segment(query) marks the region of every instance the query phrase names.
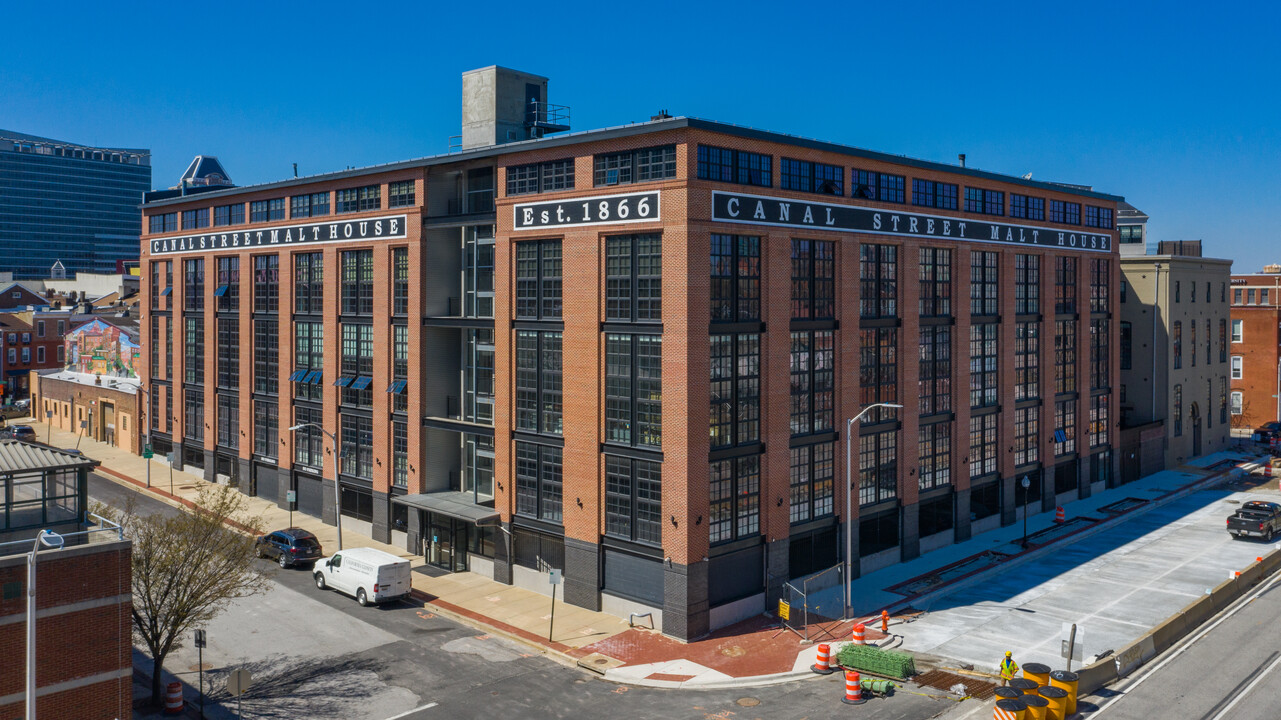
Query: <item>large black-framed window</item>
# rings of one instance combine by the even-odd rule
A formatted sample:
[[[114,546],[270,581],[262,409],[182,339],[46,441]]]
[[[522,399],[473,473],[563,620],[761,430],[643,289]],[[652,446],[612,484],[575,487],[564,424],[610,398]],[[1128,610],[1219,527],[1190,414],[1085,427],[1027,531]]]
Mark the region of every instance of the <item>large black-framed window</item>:
[[[711,304],[711,322],[737,322],[756,321],[761,318],[761,250],[759,237],[716,234],[711,234],[710,241]]]
[[[859,534],[858,545],[860,557],[866,557],[898,547],[900,543],[900,510],[895,508],[859,518]]]
[[[951,411],[952,337],[952,327],[947,325],[922,325],[919,332],[919,376],[918,381],[919,413],[925,416]]]
[[[560,435],[563,431],[562,404],[563,391],[562,384],[562,333],[558,331],[535,331],[521,330],[516,332],[516,363],[515,374],[516,430]]]
[[[1016,466],[1037,462],[1039,458],[1039,423],[1040,407],[1029,407],[1015,409],[1014,428],[1014,442],[1015,462]]]
[[[1045,217],[1045,203],[1044,198],[1011,193],[1010,198],[1010,217],[1015,218],[1044,221]]]
[[[1004,192],[971,187],[965,187],[965,212],[1001,216],[1005,215]]]
[[[790,502],[789,517],[792,524],[807,522],[819,518],[834,515],[834,501],[835,443],[827,442],[790,448]]]
[[[190,312],[199,312],[204,310],[204,259],[189,259],[184,261],[184,310]]]
[[[921,425],[918,437],[918,467],[918,485],[922,492],[951,484],[951,440],[953,423],[949,421]]]
[[[952,253],[950,249],[942,248],[920,247],[919,278],[920,287],[918,309],[921,317],[947,317],[951,315],[951,302],[952,286],[951,263]]]
[[[184,438],[200,442],[204,440],[204,391],[199,388],[186,388],[184,392]]]
[[[557,523],[562,522],[563,506],[563,452],[561,448],[517,441],[515,456],[516,514]]]
[[[780,189],[839,196],[844,196],[844,168],[840,166],[800,160],[783,157],[780,161]]]
[[[864,434],[859,437],[859,506],[871,505],[897,499],[897,431],[890,431]]]
[[[897,361],[897,328],[883,327],[879,328],[864,328],[859,331],[860,343],[860,405],[865,408],[876,403],[894,403],[898,402]],[[864,426],[895,420],[895,410],[888,408],[873,408],[864,415],[861,422]]]
[[[709,463],[709,543],[715,545],[760,534],[760,455],[749,455]]]
[[[339,189],[335,193],[336,214],[342,214],[381,209],[381,186],[376,184],[355,188]]]
[[[1076,399],[1069,399],[1055,402],[1055,419],[1054,452],[1055,456],[1065,455],[1076,451]]]
[[[886,173],[853,169],[851,175],[853,197],[900,204],[905,203],[905,177]]]
[[[1016,254],[1015,261],[1015,313],[1019,315],[1036,314],[1040,313],[1040,255]]]
[[[830,319],[835,318],[835,243],[830,241],[793,238],[791,254],[792,273],[791,280],[791,318],[795,320]]]
[[[891,318],[897,316],[897,246],[890,245],[860,244],[860,317],[869,319],[882,318]]]
[[[1055,259],[1055,314],[1075,314],[1077,310],[1077,291],[1076,287],[1077,279],[1077,258],[1060,256]]]
[[[409,348],[409,327],[404,324],[393,324],[392,329],[392,369],[393,387],[387,391],[392,393],[392,411],[397,412],[407,412],[408,406],[408,394],[406,390],[408,384]],[[492,366],[487,387],[488,391],[492,395]],[[472,370],[471,377],[477,377],[477,373]],[[471,360],[474,356],[470,354],[467,359]],[[481,390],[479,381],[477,391]],[[489,358],[493,359],[490,353]]]
[[[1094,448],[1108,444],[1108,431],[1110,400],[1110,395],[1103,394],[1093,396],[1089,398],[1090,407],[1089,412],[1089,447]],[[1210,418],[1211,413],[1207,412],[1207,418]],[[1206,385],[1210,387],[1209,380]]]
[[[373,315],[373,283],[374,267],[372,250],[345,251],[341,255],[341,313],[345,315]]]
[[[319,428],[323,425],[323,410],[319,407],[314,407],[303,405],[299,405],[294,408],[295,425],[303,425],[294,433],[295,463],[312,468],[323,468],[324,462],[324,436]]]
[[[1051,199],[1049,207],[1049,221],[1057,223],[1066,223],[1066,205],[1065,201]]]
[[[1076,320],[1057,320],[1055,324],[1055,352],[1054,356],[1055,366],[1055,394],[1076,392]]]
[[[184,382],[191,384],[204,384],[204,321],[202,316],[187,316],[183,318],[185,323],[184,354]]]
[[[1032,399],[1040,397],[1040,321],[1016,322],[1015,329],[1015,349],[1014,360],[1015,382],[1015,401]]]
[[[710,447],[714,449],[754,443],[760,441],[760,335],[753,333],[712,335],[710,339]]]
[[[506,167],[506,195],[509,196],[574,189],[574,158]]]
[[[791,432],[793,436],[830,431],[834,424],[834,390],[835,366],[834,332],[829,330],[819,331],[791,331],[790,367],[791,379]]]
[[[254,453],[260,457],[277,458],[279,453],[278,422],[278,405],[276,401],[254,399]]]
[[[1109,312],[1110,259],[1089,258],[1090,282],[1090,311],[1098,313]]]
[[[1124,370],[1128,370],[1132,369],[1132,324],[1123,320],[1120,324],[1120,369]]]
[[[661,146],[599,155],[594,156],[594,186],[609,186],[676,178],[676,145]]]
[[[253,257],[254,269],[253,308],[255,313],[277,313],[279,308],[279,255],[257,255]]]
[[[970,406],[974,408],[995,406],[998,402],[998,341],[999,327],[998,323],[977,323],[970,326]]]
[[[605,532],[607,536],[654,546],[661,546],[662,514],[662,483],[660,463],[605,454],[605,461]]]
[[[244,202],[214,207],[214,226],[224,226],[245,223],[245,207]]]
[[[372,381],[374,358],[373,325],[360,323],[342,323],[340,327],[341,339],[341,374],[335,382],[341,389],[341,404],[358,407],[369,408],[373,406],[373,394]]]
[[[254,391],[262,393],[277,394],[279,381],[279,322],[274,316],[253,319],[254,337]]]
[[[216,300],[216,309],[220,312],[235,312],[239,310],[239,257],[217,257],[217,286],[214,293]]]
[[[662,380],[661,376],[662,340],[661,335],[608,333],[606,339],[605,402],[605,438],[607,443],[661,448],[662,424]]]
[[[1105,208],[1094,206],[1085,206],[1085,225],[1089,227],[1112,228],[1112,210],[1109,208]]]
[[[414,206],[415,202],[415,180],[407,180],[405,181],[397,181],[388,183],[388,207],[393,208]]]
[[[373,421],[369,416],[354,414],[340,413],[340,425],[339,444],[341,456],[341,466],[343,474],[372,481],[373,467]]]
[[[983,316],[996,316],[999,312],[998,253],[985,251],[971,251],[970,282],[970,315]]]
[[[320,314],[324,313],[323,304],[324,283],[323,278],[323,253],[302,253],[293,255],[295,284],[294,293],[294,312],[301,314]]]
[[[697,149],[697,179],[709,180],[763,187],[772,187],[772,170],[773,156],[766,154],[762,154],[704,145],[700,144]]]
[[[239,449],[239,401],[236,395],[218,393],[216,397],[216,403],[217,443],[220,447],[230,449]]]
[[[560,319],[562,315],[562,248],[560,240],[533,240],[515,243],[515,316],[519,319]]]
[[[200,208],[196,209],[182,211],[182,230],[205,228],[209,226],[209,212],[208,208]]]
[[[606,238],[606,319],[610,321],[641,322],[661,322],[662,272],[662,234],[653,234],[610,236]]]
[[[217,351],[217,387],[225,389],[235,389],[239,387],[240,338],[238,318],[220,318],[216,320],[218,346]]]
[[[912,204],[918,206],[954,210],[958,210],[958,185],[919,179],[913,179]]]
[[[1103,318],[1090,320],[1090,386],[1092,390],[1110,388],[1110,359],[1109,346],[1110,320]],[[1193,354],[1195,358],[1195,349]]]
[[[407,315],[409,310],[409,250],[405,247],[392,248],[392,314],[401,316]]]
[[[329,192],[321,192],[296,196],[292,196],[290,200],[292,218],[303,218],[325,216],[330,214],[330,201]]]
[[[324,326],[322,322],[304,322],[294,322],[294,353],[295,371],[293,375],[294,397],[301,400],[318,400],[322,399],[324,380],[323,374],[324,360]]]
[[[996,457],[997,441],[998,417],[997,413],[989,413],[981,415],[971,415],[969,429],[969,471],[971,480],[977,478],[997,472],[997,461]]]
[[[408,468],[408,424],[405,420],[393,418],[392,424],[392,487],[407,488]]]

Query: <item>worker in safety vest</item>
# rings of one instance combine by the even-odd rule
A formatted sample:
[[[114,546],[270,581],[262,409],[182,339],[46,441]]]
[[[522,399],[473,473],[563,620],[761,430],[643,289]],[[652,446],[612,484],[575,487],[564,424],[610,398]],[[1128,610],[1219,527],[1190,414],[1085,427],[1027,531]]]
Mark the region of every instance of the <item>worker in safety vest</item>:
[[[1008,685],[1010,680],[1014,678],[1019,669],[1018,665],[1012,658],[1012,653],[1008,650],[1000,664],[1001,685],[1004,686]]]

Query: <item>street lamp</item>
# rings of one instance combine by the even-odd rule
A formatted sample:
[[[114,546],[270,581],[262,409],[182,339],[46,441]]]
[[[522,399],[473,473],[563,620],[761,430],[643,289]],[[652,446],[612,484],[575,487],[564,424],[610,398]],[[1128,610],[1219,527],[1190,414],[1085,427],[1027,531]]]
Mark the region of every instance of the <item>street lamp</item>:
[[[853,427],[866,413],[877,407],[902,408],[902,404],[888,403],[875,403],[866,407],[855,416],[847,420],[846,449],[846,482],[845,515],[844,521],[845,529],[844,598],[844,607],[843,618],[849,619],[852,608],[851,595],[853,542],[852,537],[852,509],[851,498],[853,494],[854,486],[852,480],[852,447]]]
[[[1026,474],[1021,480],[1021,485],[1024,490],[1024,504],[1023,537],[1021,547],[1026,550],[1028,543],[1027,523],[1028,517],[1028,507],[1030,491],[1030,479]]]
[[[289,428],[290,432],[309,427],[320,431],[331,440],[334,469],[335,497],[335,521],[337,532],[338,549],[342,551],[341,505],[338,461],[339,457],[336,436],[316,423],[300,423]]]
[[[36,576],[37,553],[41,546],[58,549],[64,546],[63,536],[46,529],[41,531],[33,542],[33,547],[27,558],[27,602],[26,657],[26,720],[35,720],[36,716]]]
[[[150,417],[151,409],[151,397],[149,391],[142,386],[141,381],[138,388],[145,398],[144,402],[146,412],[139,414],[145,417],[144,426],[145,437],[144,442],[144,450],[143,454],[145,455],[151,444],[150,431],[150,427],[154,419]],[[144,458],[146,461],[146,486],[149,490],[151,486],[151,458]]]

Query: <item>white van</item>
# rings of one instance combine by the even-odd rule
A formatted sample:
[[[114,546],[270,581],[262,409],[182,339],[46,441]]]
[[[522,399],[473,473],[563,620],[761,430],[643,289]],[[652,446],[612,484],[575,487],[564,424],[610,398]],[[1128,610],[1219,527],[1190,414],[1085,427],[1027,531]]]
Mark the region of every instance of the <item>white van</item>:
[[[322,590],[330,588],[354,596],[361,606],[404,598],[409,595],[411,588],[410,562],[391,554],[372,548],[358,547],[341,551],[328,558],[316,563],[314,577],[317,588]]]

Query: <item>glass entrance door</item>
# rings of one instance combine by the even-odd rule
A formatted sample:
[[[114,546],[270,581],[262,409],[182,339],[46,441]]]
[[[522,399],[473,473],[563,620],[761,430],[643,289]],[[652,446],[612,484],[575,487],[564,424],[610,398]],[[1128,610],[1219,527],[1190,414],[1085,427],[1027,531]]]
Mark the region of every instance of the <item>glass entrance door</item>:
[[[467,544],[468,523],[463,521],[435,514],[429,513],[426,560],[433,566],[454,572],[467,571]]]

